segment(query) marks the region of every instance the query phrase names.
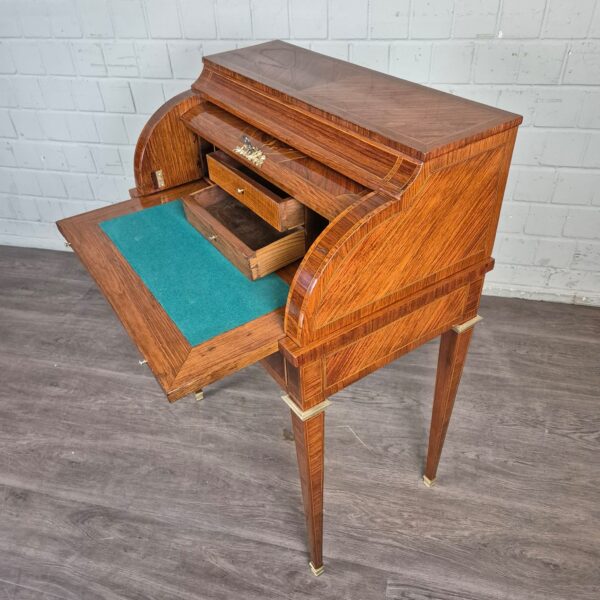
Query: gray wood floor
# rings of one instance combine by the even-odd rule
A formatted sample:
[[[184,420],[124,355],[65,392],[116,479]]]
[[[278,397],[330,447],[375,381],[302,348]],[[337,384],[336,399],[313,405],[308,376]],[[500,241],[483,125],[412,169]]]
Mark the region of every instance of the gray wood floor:
[[[209,388],[202,404],[187,398],[169,406],[109,307],[72,254],[0,247],[0,599],[29,600],[299,598],[526,600],[596,599],[600,598],[600,309],[485,297],[481,312],[485,319],[475,333],[435,487],[427,490],[420,482],[434,381],[437,341],[427,345],[334,396],[327,417],[324,576],[315,579],[308,571],[298,477],[288,414],[276,386],[259,367],[249,368]]]

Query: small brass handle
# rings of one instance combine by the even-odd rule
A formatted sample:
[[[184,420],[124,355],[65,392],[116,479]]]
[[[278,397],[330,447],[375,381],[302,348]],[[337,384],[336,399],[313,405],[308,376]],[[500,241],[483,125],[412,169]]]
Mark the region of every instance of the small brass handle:
[[[238,194],[243,194],[245,193],[245,189],[243,188],[237,188],[236,191]]]
[[[217,239],[217,236],[216,235],[212,235],[207,238],[211,241],[213,241]]]

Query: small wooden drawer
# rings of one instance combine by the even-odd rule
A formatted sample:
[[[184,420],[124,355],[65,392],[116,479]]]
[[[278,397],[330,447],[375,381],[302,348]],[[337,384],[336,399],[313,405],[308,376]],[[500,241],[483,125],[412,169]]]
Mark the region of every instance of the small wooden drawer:
[[[215,185],[183,199],[184,211],[189,222],[243,273],[250,279],[255,280],[275,271],[303,257],[305,253],[305,234],[303,226],[286,232],[278,232],[245,206],[219,187]]]
[[[207,155],[209,175],[211,180],[249,208],[272,226],[279,231],[285,231],[304,224],[304,206],[268,181],[256,174],[221,151],[217,151]]]

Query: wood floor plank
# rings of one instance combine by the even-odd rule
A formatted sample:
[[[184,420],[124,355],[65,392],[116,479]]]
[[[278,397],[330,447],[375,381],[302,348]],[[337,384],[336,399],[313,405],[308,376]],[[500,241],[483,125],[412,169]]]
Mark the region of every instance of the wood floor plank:
[[[278,386],[256,365],[210,386],[202,403],[188,399],[169,405],[110,309],[74,257],[66,253],[0,247],[0,598],[24,600],[307,598],[418,600],[596,600],[600,595],[600,460],[600,360],[600,310],[592,308],[484,297],[480,313],[486,318],[475,330],[435,486],[429,490],[419,482],[425,455],[437,356],[436,340],[335,395],[327,416],[325,492],[325,575],[316,580],[307,569],[301,497],[288,408],[280,401]]]

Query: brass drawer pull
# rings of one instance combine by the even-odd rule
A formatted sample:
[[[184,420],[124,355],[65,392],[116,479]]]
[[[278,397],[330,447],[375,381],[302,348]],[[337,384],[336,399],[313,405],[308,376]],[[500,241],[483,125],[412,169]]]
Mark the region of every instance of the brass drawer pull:
[[[243,194],[245,193],[245,189],[243,188],[237,188],[236,191],[238,194]]]
[[[217,238],[217,236],[215,235],[210,235],[208,238],[209,241],[215,241]]]

